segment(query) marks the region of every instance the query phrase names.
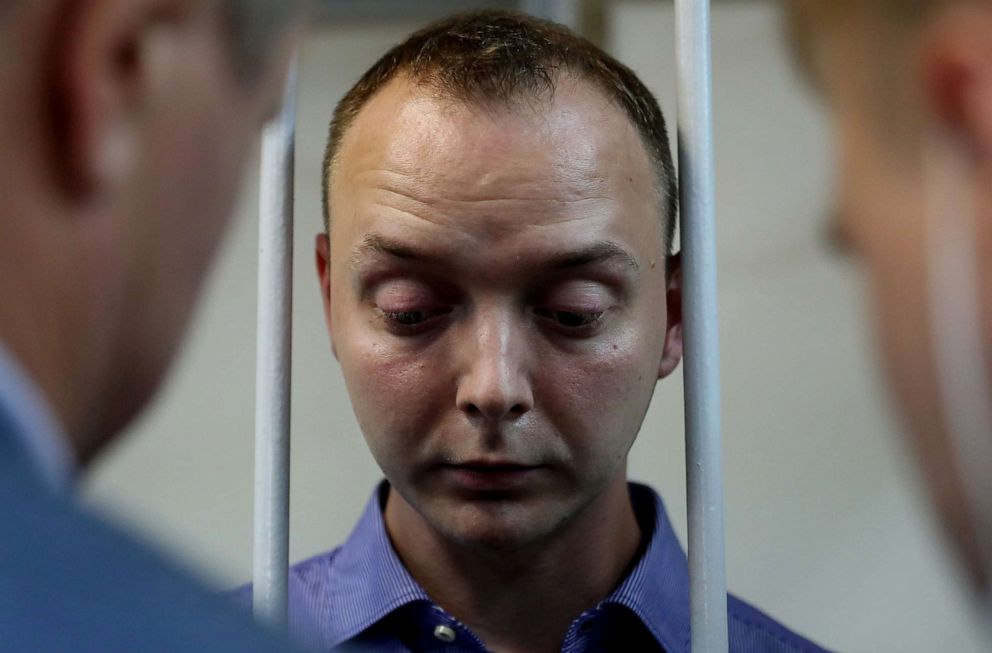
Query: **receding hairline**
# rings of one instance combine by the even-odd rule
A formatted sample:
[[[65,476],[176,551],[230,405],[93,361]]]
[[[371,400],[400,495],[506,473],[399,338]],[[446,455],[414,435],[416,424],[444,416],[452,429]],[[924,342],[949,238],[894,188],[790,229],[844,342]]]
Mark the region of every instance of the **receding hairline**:
[[[654,95],[630,68],[582,37],[557,24],[517,12],[487,10],[454,15],[421,28],[385,53],[368,69],[334,108],[322,169],[324,227],[329,231],[331,169],[351,124],[381,88],[404,71],[452,102],[482,106],[540,106],[542,100],[553,99],[556,85],[566,73],[599,88],[607,100],[621,109],[638,134],[657,179],[666,253],[670,253],[678,218],[677,183],[665,117]]]
[[[644,163],[657,183],[651,187],[659,196],[663,196],[665,179],[659,165],[655,163],[643,136],[623,108],[598,87],[594,80],[582,77],[568,71],[563,71],[550,92],[542,97],[534,94],[522,93],[512,98],[488,98],[481,96],[452,93],[435,85],[428,79],[416,79],[406,72],[399,72],[368,98],[359,111],[352,119],[338,141],[324,173],[328,175],[327,186],[330,191],[336,170],[352,134],[360,120],[384,93],[406,86],[408,90],[403,99],[403,103],[427,99],[441,106],[446,105],[454,109],[464,109],[492,116],[499,121],[501,113],[524,118],[539,117],[552,112],[560,88],[568,84],[583,86],[614,111],[638,142]],[[324,227],[329,231],[329,223]]]
[[[465,94],[440,87],[428,76],[417,78],[411,75],[409,71],[400,70],[364,101],[360,109],[351,119],[333,148],[333,156],[325,161],[326,189],[325,233],[329,236],[331,224],[330,197],[336,173],[350,137],[361,118],[383,93],[405,84],[411,89],[406,101],[426,98],[451,105],[494,114],[505,112],[525,116],[546,113],[552,109],[558,90],[564,85],[571,83],[583,85],[614,110],[636,138],[649,173],[655,181],[651,188],[660,207],[663,233],[668,229],[667,223],[675,224],[678,218],[676,207],[669,216],[666,204],[666,184],[676,182],[674,169],[670,173],[673,177],[667,180],[663,164],[655,161],[643,134],[621,105],[597,84],[596,80],[569,70],[561,70],[546,93],[530,93],[523,91],[507,98],[491,98],[476,94]],[[666,259],[670,254],[669,247],[671,243],[665,238]]]

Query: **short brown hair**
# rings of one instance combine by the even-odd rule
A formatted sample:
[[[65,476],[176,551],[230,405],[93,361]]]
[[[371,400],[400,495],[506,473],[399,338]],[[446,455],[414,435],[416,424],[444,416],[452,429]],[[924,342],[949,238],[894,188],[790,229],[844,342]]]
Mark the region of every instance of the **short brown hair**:
[[[484,11],[457,15],[434,23],[416,32],[384,55],[367,71],[336,106],[331,123],[323,165],[323,209],[325,230],[330,226],[330,175],[344,136],[360,111],[380,89],[401,73],[454,99],[481,104],[496,102],[510,104],[519,99],[552,97],[558,80],[567,73],[591,82],[623,111],[636,128],[657,174],[663,215],[665,252],[670,253],[677,219],[677,184],[664,117],[656,99],[632,71],[589,41],[554,23],[516,12]]]

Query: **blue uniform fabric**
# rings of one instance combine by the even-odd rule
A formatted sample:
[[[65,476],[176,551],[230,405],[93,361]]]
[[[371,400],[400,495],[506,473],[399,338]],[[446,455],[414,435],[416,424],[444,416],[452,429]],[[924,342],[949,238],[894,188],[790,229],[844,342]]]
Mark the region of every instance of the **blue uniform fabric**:
[[[389,486],[384,482],[373,495],[352,534],[341,547],[292,566],[290,577],[289,602],[291,633],[321,651],[371,650],[384,652],[479,653],[487,650],[475,634],[433,602],[407,571],[390,544],[381,511]],[[561,647],[562,653],[631,651],[642,652],[690,653],[690,626],[687,561],[659,497],[650,487],[631,483],[629,487],[633,505],[646,540],[639,561],[615,590],[595,607],[575,619]],[[739,599],[728,596],[730,650],[735,653],[813,653],[825,650],[802,638]],[[249,585],[236,592],[235,600],[249,604],[252,590]],[[454,641],[446,642],[434,635],[439,625],[448,628],[441,634],[454,634]]]
[[[213,596],[209,591],[129,537],[77,506],[69,494],[54,490],[25,448],[23,438],[0,397],[0,650],[4,653],[147,653],[209,652],[272,653],[291,650],[279,638],[256,627],[246,614]]]

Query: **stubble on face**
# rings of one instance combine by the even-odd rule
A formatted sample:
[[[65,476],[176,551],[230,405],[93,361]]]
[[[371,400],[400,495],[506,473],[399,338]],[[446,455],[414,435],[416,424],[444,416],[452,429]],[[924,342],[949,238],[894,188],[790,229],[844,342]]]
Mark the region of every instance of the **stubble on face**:
[[[454,543],[513,548],[542,541],[575,522],[627,507],[625,459],[652,396],[666,335],[666,284],[660,207],[654,173],[638,135],[623,113],[588,84],[563,79],[553,101],[538,108],[478,107],[436,97],[428,90],[398,78],[367,104],[346,136],[333,175],[329,327],[362,431],[393,489],[387,508],[387,525],[428,529]]]

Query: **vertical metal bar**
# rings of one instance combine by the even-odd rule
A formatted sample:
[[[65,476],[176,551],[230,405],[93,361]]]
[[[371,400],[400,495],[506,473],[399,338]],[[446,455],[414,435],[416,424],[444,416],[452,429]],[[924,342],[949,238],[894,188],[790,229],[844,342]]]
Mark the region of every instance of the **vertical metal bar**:
[[[688,529],[692,647],[693,653],[725,653],[728,649],[724,538],[716,262],[710,44],[710,0],[676,0],[680,190],[683,285],[684,355]]]
[[[280,627],[287,621],[290,419],[294,163],[297,71],[295,64],[288,77],[284,106],[279,117],[266,127],[262,139],[260,190],[257,357],[256,378],[255,504],[253,583],[253,605],[256,618]]]

